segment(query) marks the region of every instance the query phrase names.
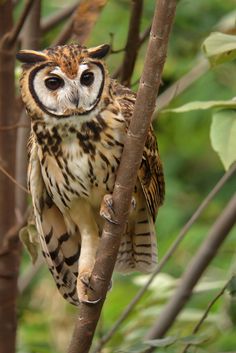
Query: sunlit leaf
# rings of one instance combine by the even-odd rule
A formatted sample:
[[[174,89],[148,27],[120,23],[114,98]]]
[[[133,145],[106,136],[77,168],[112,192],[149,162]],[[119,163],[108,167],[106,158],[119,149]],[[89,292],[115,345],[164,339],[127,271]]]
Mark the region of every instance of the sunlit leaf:
[[[38,240],[37,242],[38,234],[35,225],[32,224],[28,224],[28,225],[22,228],[19,233],[20,240],[21,240],[29,254],[34,265],[38,257]]]
[[[224,62],[234,60],[236,57],[236,36],[234,35],[225,34],[217,32],[214,32],[205,40],[202,46],[203,51],[210,62],[213,65],[224,63]]]
[[[171,109],[167,109],[163,111],[164,113],[167,112],[182,113],[197,110],[205,110],[215,108],[221,108],[232,109],[236,108],[236,100],[234,99],[230,100],[220,101],[197,101],[188,103],[181,106],[177,108]]]
[[[214,113],[213,116],[210,132],[210,137],[212,146],[214,150],[218,153],[221,160],[226,170],[230,167],[232,163],[236,161],[236,110],[221,110]]]
[[[166,347],[171,345],[175,343],[178,339],[178,337],[176,336],[167,336],[167,337],[159,339],[147,340],[143,343],[145,343],[152,347]]]

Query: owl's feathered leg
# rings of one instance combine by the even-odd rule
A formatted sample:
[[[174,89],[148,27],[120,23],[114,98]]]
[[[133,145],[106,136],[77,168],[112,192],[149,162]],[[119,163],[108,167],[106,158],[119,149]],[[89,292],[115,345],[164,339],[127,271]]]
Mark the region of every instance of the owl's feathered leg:
[[[80,199],[82,200],[76,200],[73,204],[70,211],[70,215],[73,221],[78,226],[81,236],[81,251],[79,259],[78,272],[77,285],[77,289],[78,297],[80,302],[90,302],[87,293],[87,289],[89,288],[89,284],[92,271],[94,266],[95,260],[96,255],[99,242],[99,232],[98,227],[95,221],[91,207],[87,201]]]

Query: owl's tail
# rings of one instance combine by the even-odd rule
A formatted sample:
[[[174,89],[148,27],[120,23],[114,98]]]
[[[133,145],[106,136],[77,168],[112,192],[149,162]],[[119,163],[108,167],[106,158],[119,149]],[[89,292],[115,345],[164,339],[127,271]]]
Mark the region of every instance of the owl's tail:
[[[155,227],[154,223],[146,207],[138,209],[134,223],[134,224],[130,230],[127,226],[127,231],[122,237],[116,264],[115,270],[119,272],[126,273],[136,271],[146,273],[152,272],[157,264],[157,249]]]

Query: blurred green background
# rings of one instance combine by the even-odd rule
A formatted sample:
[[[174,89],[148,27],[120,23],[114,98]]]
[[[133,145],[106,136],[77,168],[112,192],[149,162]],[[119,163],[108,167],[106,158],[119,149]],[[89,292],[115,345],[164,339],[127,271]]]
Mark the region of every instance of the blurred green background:
[[[177,115],[172,113],[160,114],[154,123],[166,178],[166,201],[159,213],[156,225],[158,237],[159,258],[162,258],[184,224],[225,171],[217,155],[212,149],[209,137],[209,130],[211,119],[211,111],[201,111]],[[151,288],[118,332],[104,350],[104,352],[137,352],[143,342],[145,333],[157,317],[163,306],[178,285],[178,281],[201,243],[205,238],[210,227],[220,213],[235,190],[236,183],[235,176],[226,185],[192,228]],[[34,277],[27,289],[19,298],[18,313],[19,320],[18,343],[18,353],[61,353],[65,351],[70,339],[77,309],[65,302],[59,295],[47,268],[43,266]],[[235,10],[236,0],[223,1],[219,0],[180,0],[178,4],[175,22],[170,40],[168,56],[164,71],[161,92],[196,65],[197,58],[201,55],[201,43],[214,30],[217,23]],[[199,284],[194,295],[171,330],[169,335],[187,336],[191,335],[192,329],[203,313],[209,303],[219,290],[230,277],[235,268],[236,228],[231,233]],[[200,331],[200,344],[189,349],[189,352],[236,352],[236,309],[233,299],[226,294],[218,300]],[[194,100],[231,99],[236,93],[236,78],[235,61],[215,68],[205,74],[182,94],[173,100],[171,107],[175,107]],[[130,0],[109,0],[91,34],[88,46],[109,42],[113,33],[113,49],[122,49],[125,45],[130,10]],[[147,277],[138,274],[126,276],[114,275],[112,290],[109,292],[97,334],[97,340],[115,321],[124,308],[143,284]],[[154,0],[144,1],[144,9],[142,23],[142,31],[150,24],[154,8]],[[43,1],[43,17],[65,6],[64,1]],[[137,82],[142,70],[146,46],[144,45],[139,53],[132,82]],[[111,55],[107,60],[110,72],[114,72],[122,61],[123,53]],[[48,47],[62,27],[59,26],[42,38],[42,47]],[[156,352],[181,352],[183,345],[179,342],[168,347],[158,348]],[[24,254],[21,270],[23,275],[31,264],[28,255]],[[19,1],[14,13],[17,18],[22,7],[22,1]],[[132,88],[137,89],[137,83]]]

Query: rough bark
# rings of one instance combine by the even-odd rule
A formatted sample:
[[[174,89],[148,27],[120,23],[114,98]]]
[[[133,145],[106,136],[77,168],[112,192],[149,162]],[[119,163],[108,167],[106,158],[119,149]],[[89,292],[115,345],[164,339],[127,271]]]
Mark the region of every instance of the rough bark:
[[[29,134],[30,128],[29,119],[26,115],[25,110],[23,110],[20,117],[19,123],[23,125],[28,125],[28,128],[17,129],[16,146],[16,172],[15,174],[17,182],[21,185],[26,186],[27,164],[28,164],[27,157],[27,141]],[[21,45],[22,49],[39,49],[40,37],[40,20],[41,4],[41,0],[35,0],[30,12],[26,20],[23,28],[23,32],[21,36]],[[16,197],[15,206],[18,211],[18,214],[23,215],[25,211],[27,202],[27,195],[22,189],[16,188]]]
[[[156,5],[150,37],[142,75],[138,92],[134,111],[134,115],[129,128],[126,139],[123,153],[113,193],[114,213],[117,224],[106,222],[104,228],[91,280],[91,286],[94,290],[89,292],[89,299],[92,300],[100,299],[98,303],[94,305],[81,304],[71,344],[69,348],[69,353],[85,353],[89,351],[94,333],[101,311],[102,307],[111,278],[115,263],[120,243],[120,239],[128,216],[133,188],[135,183],[142,156],[144,146],[147,134],[151,121],[151,117],[155,107],[155,102],[161,79],[161,75],[166,57],[168,40],[175,12],[176,4],[176,0],[159,0]]]
[[[0,266],[0,352],[9,353],[15,352],[16,322],[16,308],[17,286],[17,280],[19,264],[19,242],[15,240],[11,242],[7,238],[7,232],[15,222],[15,212],[14,205],[15,189],[12,183],[8,177],[0,172]],[[0,33],[1,37],[0,48],[0,124],[5,126],[12,125],[15,121],[15,93],[14,80],[15,48],[9,47],[5,34],[13,28],[13,16],[12,1],[8,0],[0,3]],[[9,174],[14,175],[15,147],[15,130],[0,131],[0,161],[1,165]]]

